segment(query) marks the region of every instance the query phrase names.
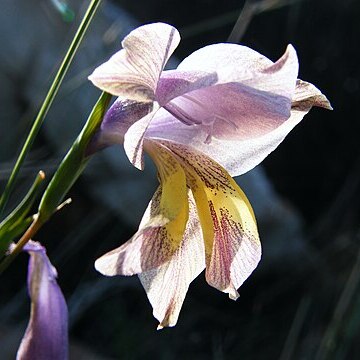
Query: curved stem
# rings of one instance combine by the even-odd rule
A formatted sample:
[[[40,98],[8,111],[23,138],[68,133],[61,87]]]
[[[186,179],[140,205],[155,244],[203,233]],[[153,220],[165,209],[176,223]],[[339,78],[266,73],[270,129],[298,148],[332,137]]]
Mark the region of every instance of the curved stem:
[[[84,35],[101,1],[102,0],[92,0],[74,37],[51,86],[40,109],[21,151],[18,157],[0,200],[0,218],[16,181],[17,176],[26,156],[29,151],[49,109],[57,93],[65,75],[83,38]]]

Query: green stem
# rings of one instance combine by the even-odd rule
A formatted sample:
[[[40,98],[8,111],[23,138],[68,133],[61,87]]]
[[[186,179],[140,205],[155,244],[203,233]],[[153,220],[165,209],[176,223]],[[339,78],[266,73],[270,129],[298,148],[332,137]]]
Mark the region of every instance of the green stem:
[[[37,232],[41,227],[44,224],[38,220],[38,216],[36,214],[32,223],[30,226],[15,246],[11,253],[0,263],[0,274],[2,274],[21,251],[26,244]]]
[[[101,1],[102,0],[92,0],[77,31],[63,60],[52,84],[48,92],[37,116],[20,153],[0,199],[0,219],[6,205],[11,192],[15,184],[17,176],[26,156],[29,151],[49,109],[57,93],[65,75],[83,38],[84,35]]]

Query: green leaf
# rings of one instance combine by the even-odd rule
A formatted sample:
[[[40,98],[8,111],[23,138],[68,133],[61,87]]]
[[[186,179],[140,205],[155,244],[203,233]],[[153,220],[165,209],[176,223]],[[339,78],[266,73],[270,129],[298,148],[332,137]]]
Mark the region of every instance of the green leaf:
[[[86,12],[72,41],[68,49],[56,75],[44,100],[31,128],[14,166],[4,190],[0,198],[0,219],[17,179],[21,167],[43,123],[49,109],[52,104],[67,71],[84,36],[89,25],[92,20],[101,1],[102,0],[91,0]],[[56,2],[61,4],[61,0]]]
[[[32,221],[32,217],[27,217],[28,214],[35,201],[38,194],[39,194],[40,186],[45,177],[44,173],[40,171],[35,180],[33,184],[26,195],[17,207],[1,222],[0,227],[0,258],[5,254],[8,249],[10,243],[17,237],[25,231]]]
[[[110,94],[103,92],[93,109],[83,129],[63,160],[53,177],[44,193],[39,206],[39,222],[45,222],[54,213],[74,183],[81,174],[89,161],[89,157],[86,153],[87,147],[100,125],[111,98]]]

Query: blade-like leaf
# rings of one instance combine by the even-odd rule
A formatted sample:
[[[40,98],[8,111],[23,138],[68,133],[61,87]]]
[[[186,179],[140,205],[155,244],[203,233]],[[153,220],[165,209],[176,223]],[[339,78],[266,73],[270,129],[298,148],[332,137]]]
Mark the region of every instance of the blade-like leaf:
[[[65,157],[57,170],[44,193],[39,206],[39,221],[44,222],[49,218],[59,205],[66,195],[74,183],[81,174],[85,167],[89,159],[86,153],[87,147],[92,138],[100,125],[111,98],[110,94],[103,92],[93,109],[83,129]]]

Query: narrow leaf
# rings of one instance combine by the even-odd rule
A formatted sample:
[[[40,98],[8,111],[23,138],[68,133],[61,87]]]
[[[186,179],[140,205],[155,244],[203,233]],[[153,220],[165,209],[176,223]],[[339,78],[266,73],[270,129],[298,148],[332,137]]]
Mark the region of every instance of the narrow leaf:
[[[44,222],[53,214],[72,186],[81,174],[86,166],[89,159],[86,152],[89,143],[100,125],[111,98],[110,94],[103,92],[93,109],[83,129],[65,157],[57,170],[44,193],[39,206],[39,221]]]

